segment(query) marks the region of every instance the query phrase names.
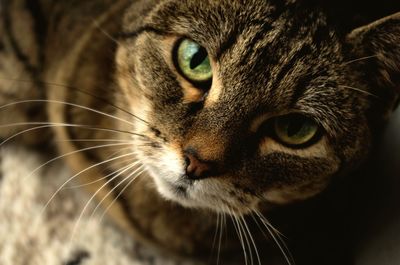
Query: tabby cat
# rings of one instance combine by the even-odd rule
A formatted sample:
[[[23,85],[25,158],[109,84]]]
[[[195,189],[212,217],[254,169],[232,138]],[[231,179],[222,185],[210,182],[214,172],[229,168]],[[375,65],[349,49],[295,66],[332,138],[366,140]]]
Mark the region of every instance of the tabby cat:
[[[86,186],[121,227],[138,239],[178,257],[189,258],[210,264],[228,264],[250,262],[265,264],[337,264],[351,264],[343,239],[334,239],[335,228],[319,223],[329,210],[315,206],[336,183],[345,180],[367,158],[376,137],[398,101],[400,92],[400,13],[395,13],[363,26],[344,22],[326,11],[326,6],[299,0],[191,0],[101,1],[1,0],[0,49],[1,137],[9,140],[20,139],[49,151],[53,147],[73,169],[82,183],[93,183]],[[306,246],[312,236],[310,227],[315,229],[321,249]],[[293,257],[285,246],[282,239],[266,218],[288,235],[287,243]],[[213,248],[218,248],[218,258],[208,259]],[[219,242],[219,247],[212,247],[214,236]],[[312,212],[310,219],[305,218],[307,211]],[[16,133],[31,127],[26,133]],[[227,215],[233,222],[225,222]]]

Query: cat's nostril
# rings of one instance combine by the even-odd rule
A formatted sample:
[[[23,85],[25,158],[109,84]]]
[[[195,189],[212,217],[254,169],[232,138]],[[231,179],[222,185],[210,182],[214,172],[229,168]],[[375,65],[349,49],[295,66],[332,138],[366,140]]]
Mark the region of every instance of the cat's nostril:
[[[201,161],[195,154],[190,153],[185,153],[186,171],[186,177],[192,180],[198,180],[206,178],[210,176],[211,170],[211,166],[209,163]]]

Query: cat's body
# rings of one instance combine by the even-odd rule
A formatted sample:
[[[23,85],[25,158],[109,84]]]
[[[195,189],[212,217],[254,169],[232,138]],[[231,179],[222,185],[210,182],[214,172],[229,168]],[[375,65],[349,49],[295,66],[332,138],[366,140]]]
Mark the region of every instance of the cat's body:
[[[289,237],[288,242],[298,264],[351,264],[350,242],[337,235],[348,223],[338,224],[335,218],[347,212],[335,203],[343,191],[335,185],[314,199],[334,180],[340,181],[366,159],[375,135],[394,106],[399,92],[399,13],[359,30],[340,29],[321,9],[300,2],[250,1],[110,1],[40,1],[2,1],[0,92],[12,94],[12,100],[2,96],[2,104],[28,100],[37,100],[16,104],[1,113],[21,114],[19,119],[10,115],[1,116],[2,124],[51,121],[51,125],[44,123],[30,124],[51,128],[52,140],[41,133],[26,138],[31,143],[50,143],[62,154],[72,153],[63,158],[85,183],[95,182],[86,187],[107,208],[119,196],[108,210],[114,220],[135,237],[176,255],[207,261],[212,248],[217,227],[220,231],[227,213],[240,217],[256,210],[267,216]],[[242,219],[228,223],[220,250],[223,265],[242,258],[242,245],[257,263],[254,245],[259,249],[262,264],[282,264],[286,261],[272,238],[266,239],[252,216],[247,216],[248,229]],[[183,74],[175,58],[182,44],[187,39],[201,43],[211,60],[212,78],[206,82],[195,82]],[[319,127],[309,140],[301,143],[283,144],[276,134],[271,137],[269,121],[293,112],[301,119],[303,114],[315,120]],[[255,240],[241,233],[242,243],[235,236],[235,225],[243,233],[249,229]],[[5,139],[22,127],[14,125],[0,134]],[[35,116],[26,117],[33,105],[37,110]],[[292,206],[281,206],[306,199],[310,201]],[[120,176],[108,174],[122,168]],[[137,180],[126,186],[132,178],[137,176]],[[101,162],[120,157],[114,161]]]

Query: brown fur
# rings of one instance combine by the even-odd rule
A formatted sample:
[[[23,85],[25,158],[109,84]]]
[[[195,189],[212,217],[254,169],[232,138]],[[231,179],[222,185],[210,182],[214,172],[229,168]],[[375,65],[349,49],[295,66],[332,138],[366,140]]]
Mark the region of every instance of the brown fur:
[[[56,144],[59,153],[66,153],[93,146],[93,142],[74,142],[68,140],[80,139],[131,141],[127,149],[113,147],[94,149],[64,158],[76,172],[91,168],[79,176],[84,183],[97,180],[108,173],[138,161],[145,169],[134,183],[127,188],[109,210],[115,221],[134,236],[179,256],[201,257],[209,251],[214,231],[216,214],[247,215],[255,211],[267,212],[276,206],[306,200],[324,191],[334,179],[347,177],[367,156],[376,134],[399,98],[400,64],[400,12],[353,31],[344,30],[318,6],[310,6],[302,1],[265,1],[259,0],[207,1],[105,1],[101,3],[57,3],[43,0],[36,3],[48,15],[45,22],[46,33],[38,43],[32,35],[16,36],[9,32],[1,38],[6,48],[0,55],[10,61],[1,61],[1,75],[9,75],[12,63],[41,89],[21,99],[41,99],[40,91],[44,91],[49,103],[36,103],[47,110],[48,120],[53,123],[66,123],[86,126],[54,126],[52,131],[56,140],[67,140]],[[281,144],[260,129],[271,118],[293,112],[310,116],[323,127],[321,137],[309,147],[293,148]],[[213,82],[208,91],[198,88],[181,76],[174,66],[172,51],[175,44],[183,36],[193,39],[208,50],[213,70]],[[188,152],[211,171],[205,179],[192,181],[184,177],[185,156]],[[103,202],[106,208],[124,187],[117,178],[106,185],[104,180],[88,187],[101,200],[109,193],[113,194]],[[263,236],[259,233],[254,237],[262,250],[263,259],[274,263],[276,249],[263,245]],[[238,241],[229,237],[221,252],[227,261],[241,248]],[[10,42],[16,37],[28,59],[22,64],[18,59],[18,53]],[[3,11],[9,16],[22,8],[4,1]],[[93,166],[117,155],[132,158],[128,160],[120,159],[98,167]],[[5,93],[13,80],[0,80],[0,91]],[[16,90],[25,91],[24,84],[17,83]],[[2,131],[3,138],[11,135],[14,131]],[[1,30],[8,28],[2,21]],[[253,221],[249,229],[257,227]],[[21,115],[30,111],[22,110]]]

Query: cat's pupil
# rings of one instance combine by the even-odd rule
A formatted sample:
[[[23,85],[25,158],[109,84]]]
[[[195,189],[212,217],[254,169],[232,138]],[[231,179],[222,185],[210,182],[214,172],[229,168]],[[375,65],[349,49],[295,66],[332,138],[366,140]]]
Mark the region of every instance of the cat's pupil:
[[[300,114],[291,114],[277,117],[276,117],[275,121],[274,130],[275,136],[281,143],[289,145],[292,147],[296,146],[300,146],[308,142],[314,138],[317,134],[319,128],[318,124],[311,119],[307,117]]]
[[[200,65],[205,61],[208,56],[208,54],[205,48],[201,47],[200,47],[198,51],[194,55],[190,62],[190,68],[193,69],[197,68]]]
[[[303,128],[305,124],[304,120],[300,119],[293,119],[289,122],[287,130],[287,135],[290,137],[296,136]]]
[[[189,39],[185,39],[177,43],[177,44],[174,56],[177,69],[190,81],[198,83],[207,82],[207,90],[208,88],[208,84],[212,77],[212,70],[208,53],[206,49],[195,42]]]

